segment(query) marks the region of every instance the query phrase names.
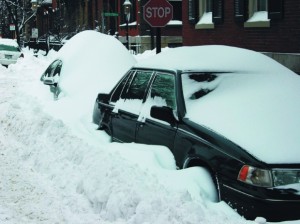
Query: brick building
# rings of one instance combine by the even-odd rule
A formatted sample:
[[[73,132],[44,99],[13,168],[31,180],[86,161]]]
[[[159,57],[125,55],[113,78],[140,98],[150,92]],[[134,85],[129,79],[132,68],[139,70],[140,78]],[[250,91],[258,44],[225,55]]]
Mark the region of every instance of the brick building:
[[[183,28],[182,32],[183,40],[183,45],[194,45],[215,44],[230,45],[254,50],[265,53],[299,73],[300,73],[300,1],[290,0],[195,0],[188,0],[182,2],[183,20]]]
[[[130,49],[134,50],[138,53],[154,48],[156,44],[156,28],[152,28],[143,18],[143,7],[149,0],[130,0],[132,6],[130,19],[128,24],[129,26],[128,32]],[[182,0],[169,0],[169,2],[173,7],[173,18],[165,27],[161,28],[161,47],[169,47],[182,46]],[[124,13],[123,6],[124,0],[117,0],[118,10],[120,13],[117,24],[118,24],[118,31],[120,38],[119,38],[121,42],[125,43],[126,41],[127,30],[126,25],[126,17]]]
[[[241,47],[265,53],[297,72],[300,73],[300,1],[292,0],[178,0],[168,0],[173,6],[173,20],[165,27],[161,28],[161,47],[169,47],[211,44],[220,44]],[[129,48],[137,53],[141,53],[149,49],[153,49],[156,44],[156,29],[149,26],[143,19],[143,7],[149,0],[129,0],[131,6],[128,27],[124,10],[124,0],[37,0],[43,3],[39,8],[37,14],[37,25],[39,29],[39,36],[48,31],[63,33],[76,32],[87,29],[95,29],[107,34],[116,35],[123,44],[127,46],[127,34],[129,41]]]
[[[35,26],[39,29],[39,35],[42,35],[48,32],[55,33],[65,33],[76,32],[87,29],[94,29],[98,26],[98,22],[101,18],[101,14],[99,11],[100,8],[103,8],[102,4],[102,0],[83,0],[79,1],[73,0],[30,0],[37,2]]]
[[[128,0],[131,4],[130,15],[127,28],[126,17],[124,13],[124,5],[125,0],[31,0],[31,2],[37,2],[36,18],[29,27],[37,27],[40,36],[50,33],[60,35],[77,32],[88,29],[98,30],[100,32],[113,35],[117,34],[120,41],[126,45],[127,41],[127,34],[129,39],[129,48],[137,53],[145,52],[143,51],[154,48],[156,31],[147,24],[143,19],[143,6],[149,0]],[[162,47],[182,46],[182,13],[181,0],[168,0],[173,6],[173,20],[165,27],[161,29],[161,43]]]

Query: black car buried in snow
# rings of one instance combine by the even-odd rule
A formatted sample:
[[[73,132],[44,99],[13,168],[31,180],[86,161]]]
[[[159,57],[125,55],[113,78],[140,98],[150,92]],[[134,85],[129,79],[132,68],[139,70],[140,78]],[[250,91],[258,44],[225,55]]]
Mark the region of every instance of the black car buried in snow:
[[[264,55],[253,51],[227,46],[198,46],[196,47],[182,47],[168,50],[138,63],[130,69],[109,94],[99,93],[95,103],[93,117],[93,122],[97,124],[111,136],[113,141],[124,142],[133,142],[166,146],[173,152],[178,168],[186,168],[196,166],[204,167],[210,172],[218,193],[219,200],[223,200],[247,219],[253,219],[260,216],[270,221],[292,220],[300,219],[300,119],[300,77],[288,69]]]

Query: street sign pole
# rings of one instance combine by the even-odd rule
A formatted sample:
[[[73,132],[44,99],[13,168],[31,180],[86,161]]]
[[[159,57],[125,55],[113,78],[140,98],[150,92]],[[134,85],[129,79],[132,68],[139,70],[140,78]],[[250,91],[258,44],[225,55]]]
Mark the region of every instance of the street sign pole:
[[[173,18],[173,6],[166,0],[149,0],[143,7],[143,17],[146,22],[152,27],[156,27],[156,53],[160,53],[161,51],[161,27],[165,27],[169,21]]]
[[[158,27],[156,29],[156,54],[160,53],[161,51],[161,29],[162,28]]]

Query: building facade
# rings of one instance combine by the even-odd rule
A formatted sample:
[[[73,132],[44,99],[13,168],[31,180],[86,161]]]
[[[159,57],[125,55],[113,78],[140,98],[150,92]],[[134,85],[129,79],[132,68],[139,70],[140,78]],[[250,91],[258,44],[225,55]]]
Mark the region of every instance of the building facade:
[[[69,33],[75,33],[89,29],[96,30],[103,33],[114,35],[125,45],[129,44],[129,49],[137,53],[141,53],[155,47],[156,42],[155,37],[157,31],[144,21],[143,16],[143,6],[149,0],[126,0],[131,4],[129,16],[124,14],[124,4],[125,0],[31,0],[37,1],[36,18],[30,25],[30,29],[37,28],[39,37],[50,33],[56,35],[62,35]],[[169,0],[173,7],[173,20],[165,27],[161,28],[161,47],[173,47],[182,45],[182,19],[181,0]]]
[[[290,0],[195,0],[188,0],[182,2],[183,20],[183,28],[182,32],[183,40],[183,45],[196,45],[215,44],[228,45],[251,49],[256,51],[263,52],[289,67],[295,71],[300,73],[300,16],[300,1]]]
[[[124,0],[117,0],[118,10],[120,12],[120,16],[118,18],[118,30],[119,38],[122,43],[127,43],[126,37],[128,32],[129,47],[137,53],[141,53],[147,50],[151,50],[155,48],[156,44],[157,28],[151,26],[144,20],[143,15],[144,6],[149,0],[129,0],[132,6],[128,23],[128,27],[127,28],[126,16],[124,12]],[[169,2],[173,7],[173,19],[164,27],[160,27],[161,37],[161,47],[171,47],[182,46],[182,0],[169,0]]]
[[[101,13],[99,10],[102,6],[102,0],[83,0],[79,1],[73,0],[31,0],[36,2],[36,17],[31,26],[35,26],[39,31],[39,36],[44,34],[48,32],[56,34],[66,33],[77,32],[87,29],[96,29],[99,25],[99,20],[101,20]]]
[[[168,0],[173,7],[173,19],[164,27],[160,28],[161,36],[161,47],[169,47],[214,44],[236,46],[262,52],[277,60],[298,73],[300,73],[300,1],[289,0],[178,0]],[[35,23],[39,31],[39,36],[49,32],[60,34],[69,33],[75,33],[87,29],[92,29],[104,33],[116,36],[123,44],[136,53],[140,53],[156,48],[156,38],[158,29],[150,26],[143,18],[143,7],[149,0],[34,0],[41,2],[37,10]],[[125,2],[130,4],[129,16],[125,14],[124,7]]]

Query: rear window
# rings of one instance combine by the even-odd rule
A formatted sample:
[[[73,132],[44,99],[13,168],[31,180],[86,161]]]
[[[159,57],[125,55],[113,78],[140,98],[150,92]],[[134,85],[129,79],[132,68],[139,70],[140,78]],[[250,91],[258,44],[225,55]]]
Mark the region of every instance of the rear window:
[[[142,100],[144,97],[146,89],[150,79],[153,72],[151,71],[137,71],[130,85],[127,90],[125,88],[125,92],[122,92],[125,94],[122,94],[122,98],[131,99],[135,99]]]
[[[186,73],[188,74],[183,74],[182,77],[183,91],[185,100],[196,100],[202,97],[203,97],[211,92],[217,87],[218,83],[217,78],[218,78],[217,74],[209,73]]]
[[[184,73],[186,74],[182,74],[182,87],[184,98],[186,110],[187,113],[193,112],[194,110],[199,110],[198,106],[201,101],[211,93],[218,87],[224,74],[224,72],[222,76],[220,73]],[[196,109],[195,108],[196,105]]]

